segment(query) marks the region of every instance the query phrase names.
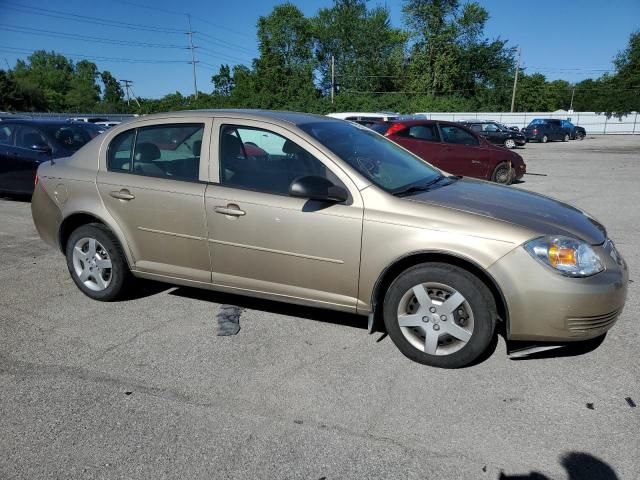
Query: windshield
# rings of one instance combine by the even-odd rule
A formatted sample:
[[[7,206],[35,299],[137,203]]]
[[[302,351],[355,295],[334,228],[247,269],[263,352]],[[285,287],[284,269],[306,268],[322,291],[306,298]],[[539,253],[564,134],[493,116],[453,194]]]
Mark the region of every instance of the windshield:
[[[391,141],[369,129],[345,122],[320,122],[300,125],[299,127],[313,137],[365,177],[378,186],[391,193],[402,190],[412,185],[426,184],[440,177],[440,173],[424,161],[413,155]]]
[[[52,125],[44,127],[47,132],[49,137],[55,142],[57,147],[75,152],[100,133],[101,133],[101,129],[92,124],[86,125],[80,125],[71,124],[67,125]]]

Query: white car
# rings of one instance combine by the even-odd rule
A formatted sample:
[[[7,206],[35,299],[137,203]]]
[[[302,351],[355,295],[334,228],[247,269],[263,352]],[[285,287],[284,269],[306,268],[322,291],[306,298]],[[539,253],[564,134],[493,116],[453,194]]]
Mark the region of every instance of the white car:
[[[367,126],[368,126],[376,122],[382,122],[395,120],[399,118],[399,114],[388,112],[343,112],[341,113],[331,113],[326,115],[330,117],[351,121]]]

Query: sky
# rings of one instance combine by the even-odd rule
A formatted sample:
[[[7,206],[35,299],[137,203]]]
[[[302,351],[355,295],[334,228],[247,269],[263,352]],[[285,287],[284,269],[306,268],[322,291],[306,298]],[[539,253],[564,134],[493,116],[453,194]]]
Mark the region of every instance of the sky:
[[[218,70],[221,63],[250,65],[257,52],[256,23],[259,16],[268,15],[274,6],[285,1],[261,0],[225,1],[215,0],[0,0],[0,69],[14,66],[16,61],[39,49],[54,50],[76,60],[86,58],[95,62],[100,70],[108,70],[117,78],[131,80],[134,95],[156,99],[176,91],[189,95],[194,91],[188,31],[188,13],[191,19],[195,49],[198,91],[212,91],[211,78]],[[490,0],[480,2],[491,14],[485,30],[486,37],[508,40],[508,45],[521,47],[522,63],[530,74],[536,70],[551,79],[561,78],[573,82],[597,77],[612,69],[612,58],[626,46],[631,32],[640,28],[640,0],[617,0],[611,3],[593,0],[536,1]],[[402,0],[368,0],[371,6],[382,4],[389,8],[393,26],[403,27]],[[332,0],[293,1],[308,17],[333,4]]]

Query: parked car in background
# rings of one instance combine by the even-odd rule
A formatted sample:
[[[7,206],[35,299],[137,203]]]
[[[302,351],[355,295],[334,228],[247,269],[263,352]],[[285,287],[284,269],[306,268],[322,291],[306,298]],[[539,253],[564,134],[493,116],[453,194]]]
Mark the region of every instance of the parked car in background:
[[[526,143],[526,139],[524,135],[518,132],[516,132],[497,122],[489,121],[470,120],[459,122],[466,126],[479,135],[487,139],[490,143],[502,145],[510,149],[516,148],[518,146],[524,146]]]
[[[122,122],[116,121],[97,121],[99,122],[95,122],[94,124],[105,128],[108,129],[112,127],[120,124]]]
[[[570,139],[575,140],[583,140],[586,136],[586,129],[580,126],[574,125],[571,121],[567,120],[561,120],[562,126],[569,129]]]
[[[521,133],[525,135],[527,141],[535,140],[544,143],[556,140],[565,141],[569,141],[570,137],[570,130],[562,125],[562,120],[556,119],[533,119],[526,128],[522,129]]]
[[[41,164],[32,203],[33,220],[42,239],[65,254],[68,271],[76,286],[92,300],[110,301],[132,292],[131,277],[136,277],[365,315],[374,326],[379,319],[400,352],[416,362],[451,369],[473,363],[490,348],[499,329],[509,340],[575,342],[601,337],[613,326],[625,304],[629,272],[602,225],[581,210],[547,197],[518,189],[448,175],[366,127],[329,118],[291,112],[208,110],[155,114],[115,127],[102,135],[102,142],[91,142],[71,157]],[[458,124],[435,124],[445,139],[456,137],[465,145],[477,146],[474,135]],[[265,140],[260,148],[267,150],[268,158],[248,158],[245,138],[255,138],[256,130]]]
[[[431,120],[401,120],[389,122],[381,122],[370,127],[375,131],[382,134],[433,165],[455,175],[468,176],[493,181],[497,183],[509,184],[523,176],[526,171],[526,166],[521,156],[504,148],[492,145],[486,139],[459,123]]]
[[[68,121],[75,122],[95,123],[102,122],[108,122],[109,120],[105,118],[101,117],[73,117],[68,119]]]
[[[368,127],[377,122],[384,121],[389,121],[397,119],[399,115],[394,113],[384,112],[345,112],[341,113],[331,113],[326,116],[351,121]]]
[[[30,120],[3,120],[0,124],[0,191],[4,193],[23,194],[29,194],[33,193],[35,173],[39,165],[50,160],[70,156],[104,130],[92,124],[78,123],[70,123],[66,121]]]

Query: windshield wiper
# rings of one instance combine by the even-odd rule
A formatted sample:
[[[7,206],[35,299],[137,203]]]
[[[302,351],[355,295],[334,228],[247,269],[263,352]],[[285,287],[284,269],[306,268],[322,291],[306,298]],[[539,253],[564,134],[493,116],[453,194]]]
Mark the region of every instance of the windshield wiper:
[[[433,186],[437,183],[446,178],[446,177],[439,175],[437,177],[424,184],[418,185],[413,185],[403,189],[392,192],[393,195],[398,196],[403,196],[412,193],[422,191],[428,191]]]

